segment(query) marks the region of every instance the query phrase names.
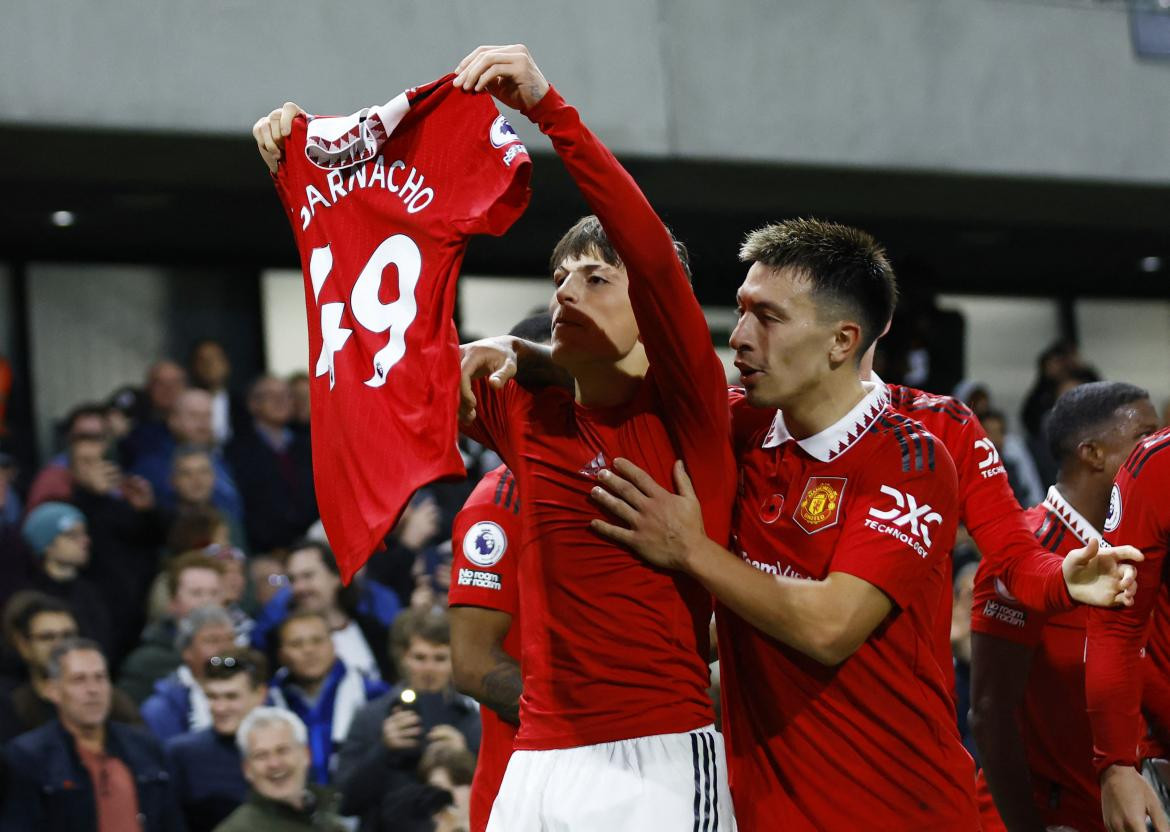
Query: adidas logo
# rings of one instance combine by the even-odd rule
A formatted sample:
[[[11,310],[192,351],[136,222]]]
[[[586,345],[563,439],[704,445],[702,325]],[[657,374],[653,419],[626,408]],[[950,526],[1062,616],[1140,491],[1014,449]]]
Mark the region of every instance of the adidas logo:
[[[596,478],[599,472],[608,466],[608,462],[603,452],[599,452],[596,456],[583,467],[578,473],[590,478]]]

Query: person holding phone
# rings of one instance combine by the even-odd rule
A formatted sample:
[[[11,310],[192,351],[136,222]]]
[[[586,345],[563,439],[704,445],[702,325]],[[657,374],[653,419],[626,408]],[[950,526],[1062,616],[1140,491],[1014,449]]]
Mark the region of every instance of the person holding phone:
[[[436,812],[454,798],[434,792],[434,786],[423,788],[417,773],[422,756],[437,747],[477,752],[480,738],[479,713],[474,701],[454,690],[450,654],[450,630],[446,611],[407,611],[396,619],[391,636],[391,648],[400,667],[402,682],[361,709],[356,715],[340,751],[334,782],[342,794],[342,814],[361,816],[363,830],[376,830],[384,813],[393,806],[407,812],[419,802],[434,806]]]

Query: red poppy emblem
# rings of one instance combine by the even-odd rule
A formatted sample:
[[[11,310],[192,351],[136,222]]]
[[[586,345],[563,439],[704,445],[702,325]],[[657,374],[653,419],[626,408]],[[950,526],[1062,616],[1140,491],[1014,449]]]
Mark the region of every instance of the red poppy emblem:
[[[762,504],[760,510],[760,519],[766,524],[772,524],[781,516],[785,497],[781,494],[772,494]]]

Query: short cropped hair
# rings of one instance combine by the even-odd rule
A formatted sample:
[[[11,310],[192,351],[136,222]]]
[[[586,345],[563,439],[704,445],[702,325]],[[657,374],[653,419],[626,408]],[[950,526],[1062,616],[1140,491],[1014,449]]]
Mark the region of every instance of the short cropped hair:
[[[408,609],[398,614],[391,626],[390,635],[390,652],[396,666],[400,665],[413,639],[417,637],[431,644],[450,645],[450,623],[445,610],[422,610]]]
[[[209,680],[228,680],[240,674],[247,674],[250,686],[254,690],[268,683],[270,677],[268,671],[268,662],[264,655],[258,651],[250,648],[233,648],[209,659],[204,670],[204,679]]]
[[[1129,383],[1104,381],[1083,384],[1064,393],[1056,402],[1047,420],[1045,431],[1053,458],[1062,465],[1073,459],[1080,444],[1096,435],[1105,428],[1118,409],[1126,405],[1149,398],[1149,392]]]
[[[63,658],[71,652],[82,651],[93,651],[99,653],[106,660],[105,654],[99,644],[91,639],[78,637],[66,639],[55,646],[50,653],[46,668],[47,678],[56,680],[61,678]]]
[[[212,558],[202,551],[191,551],[180,555],[171,560],[167,567],[166,578],[169,597],[174,597],[178,589],[182,573],[190,569],[205,569],[213,571],[222,576],[224,568],[220,562]]]
[[[175,649],[180,653],[186,650],[200,631],[209,626],[223,626],[234,631],[234,624],[229,613],[220,606],[208,605],[194,610],[178,621],[175,642]]]
[[[291,711],[282,708],[270,706],[260,706],[249,712],[242,721],[236,733],[236,741],[242,756],[247,757],[249,753],[248,742],[251,732],[256,728],[279,724],[285,724],[289,726],[297,743],[305,747],[308,742],[308,733],[305,725],[301,718]]]
[[[6,643],[14,647],[17,634],[24,639],[29,637],[33,619],[37,616],[46,613],[68,614],[76,623],[76,615],[70,605],[57,598],[35,590],[23,590],[13,594],[4,607],[3,616],[3,632]]]
[[[476,757],[467,748],[458,748],[442,744],[433,744],[428,746],[422,755],[419,766],[419,777],[423,782],[427,781],[432,773],[437,770],[445,770],[454,786],[470,786],[475,775]]]
[[[861,340],[856,357],[858,361],[880,334],[893,314],[898,297],[895,275],[884,248],[868,233],[845,225],[808,218],[801,218],[768,225],[750,232],[740,248],[740,261],[757,262],[776,270],[793,269],[812,281],[812,297],[826,315],[843,314],[854,317],[861,327]]]
[[[578,220],[562,237],[554,247],[550,260],[549,268],[550,274],[554,273],[564,260],[594,254],[609,265],[617,267],[622,265],[622,260],[610,242],[602,225],[596,215],[587,215]],[[685,244],[675,238],[668,228],[677,256],[689,280],[691,273],[689,253]]]
[[[294,610],[287,615],[284,619],[280,621],[275,630],[277,639],[276,643],[278,648],[283,646],[285,631],[290,624],[297,621],[312,619],[321,621],[325,626],[327,632],[331,632],[329,620],[324,613],[315,611],[305,610]]]
[[[189,458],[197,456],[207,457],[209,463],[213,463],[211,452],[204,447],[191,444],[184,444],[177,447],[172,454],[170,462],[172,474],[177,468],[179,463]]]

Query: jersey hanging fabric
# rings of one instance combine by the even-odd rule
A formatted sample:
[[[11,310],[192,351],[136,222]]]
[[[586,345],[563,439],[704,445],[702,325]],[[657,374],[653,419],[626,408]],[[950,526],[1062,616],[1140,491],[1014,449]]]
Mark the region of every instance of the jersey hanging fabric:
[[[456,90],[449,76],[403,93],[384,105],[365,109],[346,117],[296,117],[274,180],[295,235],[303,269],[309,333],[313,467],[321,518],[346,583],[383,541],[415,489],[438,479],[466,475],[456,444],[459,360],[453,317],[456,279],[468,239],[476,233],[502,234],[526,208],[531,164],[525,147],[489,97]]]

